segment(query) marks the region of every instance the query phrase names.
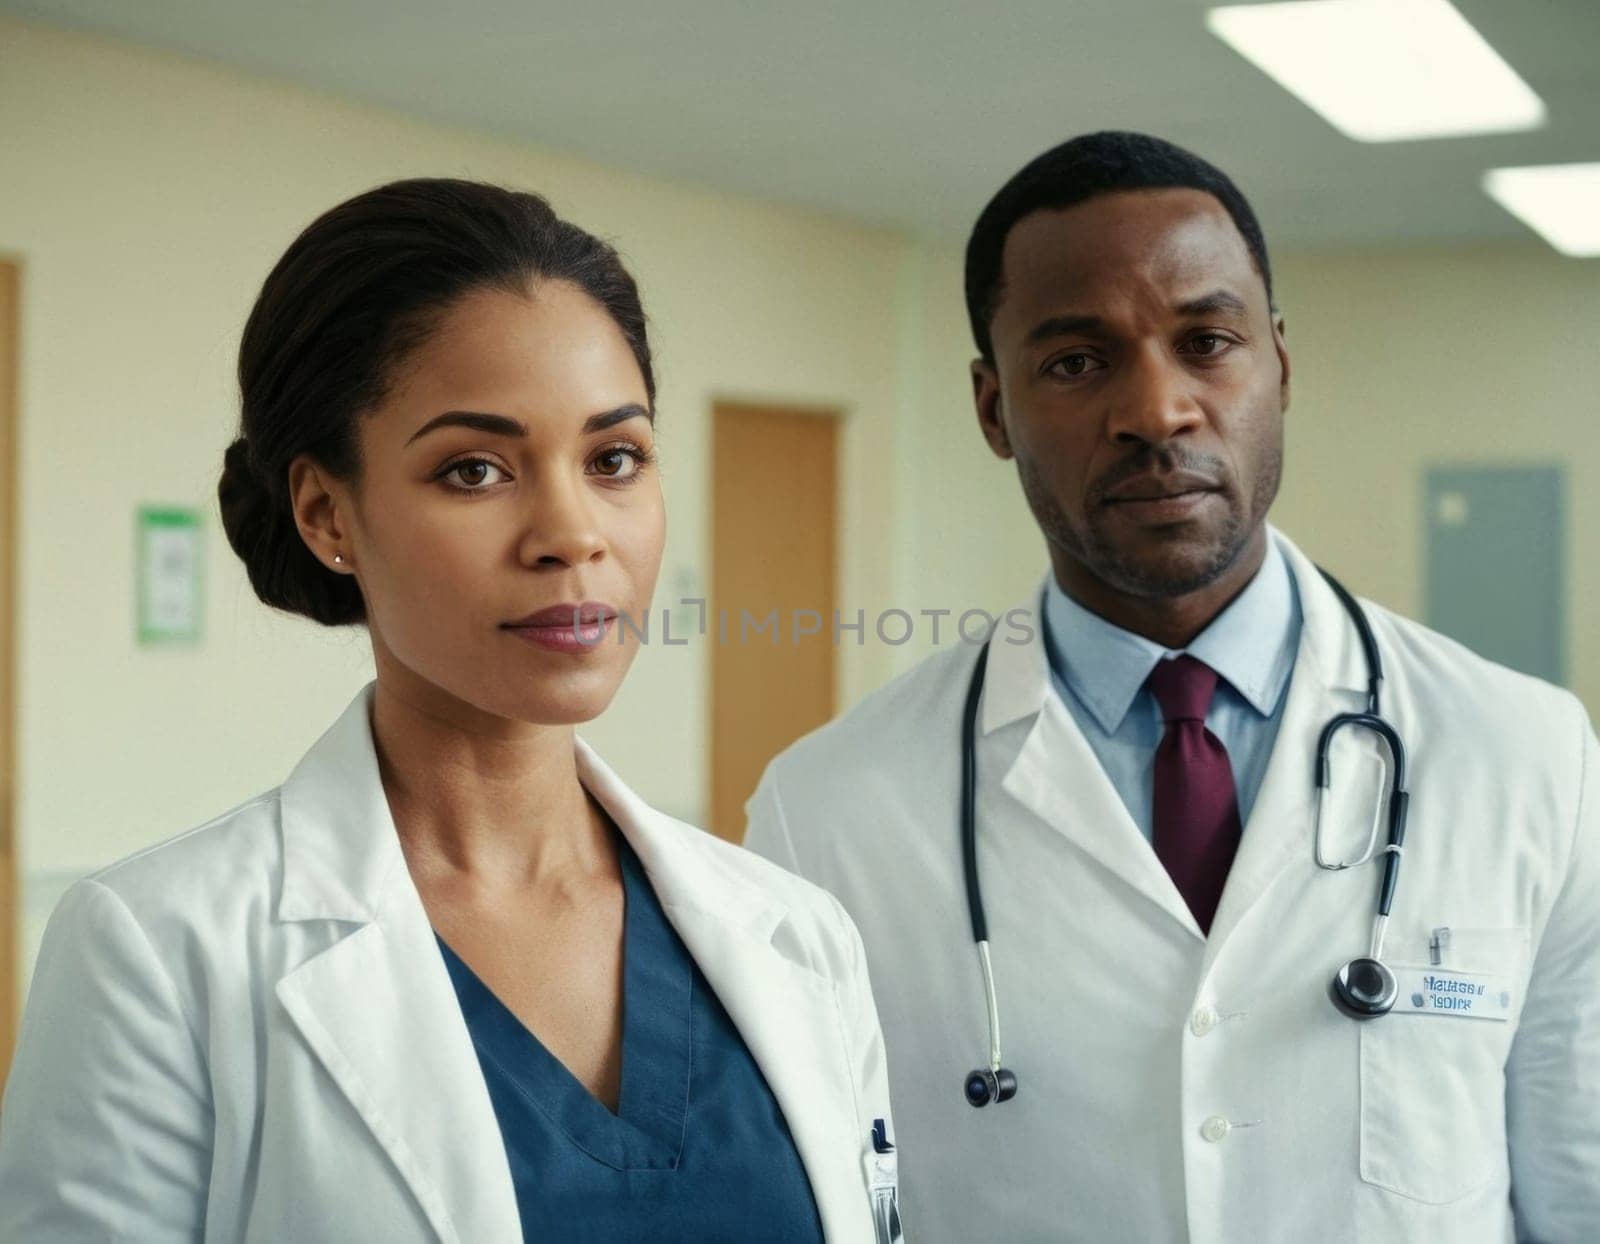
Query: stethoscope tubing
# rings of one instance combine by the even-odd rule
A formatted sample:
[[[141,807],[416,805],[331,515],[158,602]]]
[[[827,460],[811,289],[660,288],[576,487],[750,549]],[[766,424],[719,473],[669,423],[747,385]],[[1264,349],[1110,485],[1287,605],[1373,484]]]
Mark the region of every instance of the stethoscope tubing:
[[[1314,778],[1318,793],[1314,833],[1314,859],[1319,868],[1335,871],[1368,863],[1377,850],[1377,823],[1362,855],[1354,861],[1328,863],[1322,853],[1322,810],[1332,782],[1330,753],[1336,734],[1344,728],[1368,729],[1382,740],[1388,753],[1387,841],[1383,849],[1384,861],[1368,957],[1345,964],[1330,987],[1339,1010],[1360,1020],[1385,1014],[1394,1000],[1393,976],[1381,962],[1384,936],[1398,884],[1409,805],[1406,749],[1397,729],[1382,716],[1381,697],[1384,674],[1380,649],[1364,608],[1330,572],[1318,567],[1319,573],[1338,598],[1356,630],[1363,649],[1368,678],[1366,711],[1335,715],[1318,734]],[[976,792],[977,788],[976,737],[978,716],[992,635],[980,650],[970,678],[964,705],[961,735],[962,754],[960,812],[964,880],[973,941],[978,949],[989,1024],[991,1073],[1001,1073],[998,1003],[977,856]],[[1356,968],[1381,977],[1382,986],[1366,994],[1348,983]]]

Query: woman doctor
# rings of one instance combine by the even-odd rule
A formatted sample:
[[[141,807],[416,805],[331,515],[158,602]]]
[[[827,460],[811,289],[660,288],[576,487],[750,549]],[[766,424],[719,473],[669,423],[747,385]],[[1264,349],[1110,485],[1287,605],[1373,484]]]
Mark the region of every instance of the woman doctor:
[[[656,578],[664,540],[650,353],[637,289],[613,250],[528,195],[463,181],[415,180],[378,188],[329,211],[299,236],[268,277],[244,332],[240,358],[243,435],[229,448],[219,490],[225,529],[263,602],[331,626],[365,625],[377,674],[278,788],[77,884],[61,902],[44,939],[0,1126],[0,1238],[11,1240],[511,1241],[518,1240],[873,1241],[896,1229],[884,1054],[858,935],[838,904],[805,881],[650,809],[573,732],[609,704],[631,660]]]

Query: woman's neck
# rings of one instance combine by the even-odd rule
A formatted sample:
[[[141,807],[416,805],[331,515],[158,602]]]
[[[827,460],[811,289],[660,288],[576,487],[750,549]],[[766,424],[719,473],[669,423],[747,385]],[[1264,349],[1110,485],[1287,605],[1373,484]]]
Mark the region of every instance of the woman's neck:
[[[616,869],[606,817],[582,787],[577,771],[574,732],[570,725],[540,726],[493,717],[408,677],[385,678],[381,667],[373,705],[372,728],[386,797],[413,876],[495,889],[554,884]]]

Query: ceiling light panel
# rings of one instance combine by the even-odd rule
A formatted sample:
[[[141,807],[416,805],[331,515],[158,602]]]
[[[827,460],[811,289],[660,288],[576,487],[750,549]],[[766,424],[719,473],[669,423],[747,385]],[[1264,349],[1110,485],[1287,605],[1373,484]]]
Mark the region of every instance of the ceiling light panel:
[[[1575,164],[1492,169],[1483,176],[1484,191],[1564,254],[1576,257],[1600,257],[1600,163]]]
[[[1545,104],[1447,0],[1295,0],[1291,2],[1225,6],[1213,9],[1205,17],[1209,29],[1347,136],[1367,143],[1528,130],[1545,123]]]

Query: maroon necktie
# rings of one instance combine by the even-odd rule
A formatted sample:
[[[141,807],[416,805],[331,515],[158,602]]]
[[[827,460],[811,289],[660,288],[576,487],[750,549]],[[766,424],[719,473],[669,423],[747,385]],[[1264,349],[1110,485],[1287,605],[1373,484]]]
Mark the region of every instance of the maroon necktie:
[[[1204,724],[1218,679],[1217,672],[1191,656],[1159,661],[1147,682],[1162,711],[1166,728],[1155,755],[1152,845],[1203,930],[1208,932],[1242,833],[1232,768],[1224,745]]]

